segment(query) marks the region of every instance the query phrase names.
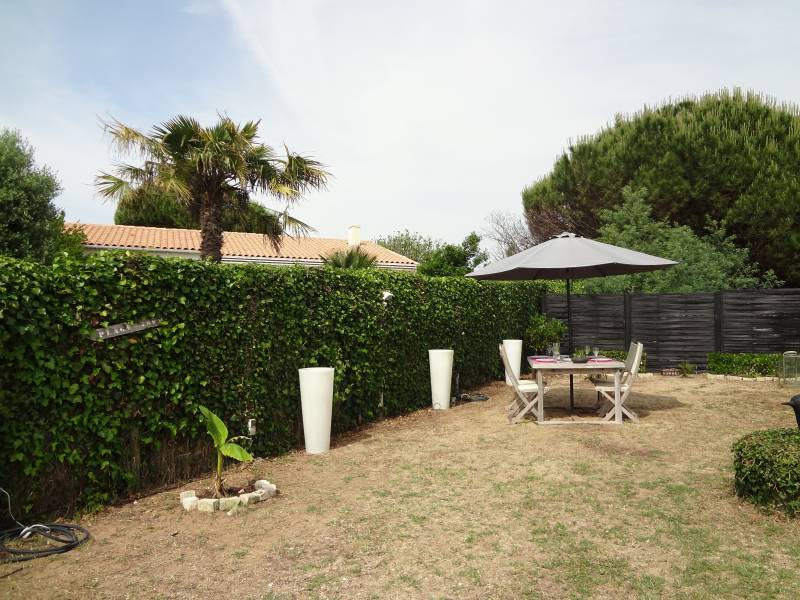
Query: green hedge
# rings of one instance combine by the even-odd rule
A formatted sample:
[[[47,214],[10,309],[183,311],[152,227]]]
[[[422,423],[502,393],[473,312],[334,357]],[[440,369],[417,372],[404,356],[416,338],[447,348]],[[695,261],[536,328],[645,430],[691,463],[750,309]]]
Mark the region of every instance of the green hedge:
[[[600,355],[617,360],[624,362],[627,357],[627,351],[619,350],[601,350]],[[643,351],[642,356],[639,373],[647,373],[647,353]]]
[[[20,509],[35,513],[69,512],[79,507],[100,505],[125,494],[190,476],[212,464],[196,407],[202,403],[221,416],[235,434],[244,433],[247,418],[256,418],[258,431],[251,449],[258,455],[272,455],[297,446],[301,439],[298,367],[324,365],[336,368],[333,426],[335,434],[381,418],[418,409],[431,403],[427,349],[452,346],[462,387],[475,386],[502,375],[496,344],[504,338],[520,336],[539,303],[542,285],[531,283],[480,283],[464,278],[434,278],[380,270],[361,271],[212,264],[197,261],[162,259],[138,253],[102,253],[83,261],[57,261],[52,267],[0,258],[0,456],[0,478]],[[161,327],[104,341],[90,339],[93,328],[148,318],[159,319]],[[395,294],[384,308],[382,290]]]
[[[746,435],[733,444],[735,478],[734,485],[737,495],[761,506],[780,509],[792,516],[800,512],[800,428],[756,431]]]
[[[769,376],[778,377],[781,368],[782,354],[776,354],[720,353],[714,352],[708,354],[708,372],[714,374],[723,374],[747,377]]]

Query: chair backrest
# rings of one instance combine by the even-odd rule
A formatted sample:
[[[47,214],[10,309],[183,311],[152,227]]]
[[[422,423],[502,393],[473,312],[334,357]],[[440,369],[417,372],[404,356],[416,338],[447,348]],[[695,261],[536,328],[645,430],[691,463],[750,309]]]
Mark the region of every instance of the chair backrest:
[[[638,347],[638,343],[631,341],[628,352],[625,361],[625,373],[631,373],[634,364],[636,352]]]
[[[642,343],[635,343],[634,354],[632,363],[629,368],[626,360],[626,369],[628,369],[628,376],[626,377],[625,384],[629,386],[632,386],[638,374],[643,355],[643,349],[644,347]],[[634,346],[633,342],[631,346]]]
[[[509,380],[515,388],[518,387],[518,382],[516,377],[512,369],[511,370],[510,362],[505,351],[504,347],[501,343],[499,346],[499,351],[503,362],[504,368]]]

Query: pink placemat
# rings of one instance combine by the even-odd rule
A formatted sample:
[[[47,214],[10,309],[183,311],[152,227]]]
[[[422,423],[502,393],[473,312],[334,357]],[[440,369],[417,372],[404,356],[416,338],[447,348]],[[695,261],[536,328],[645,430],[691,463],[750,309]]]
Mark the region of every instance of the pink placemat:
[[[537,363],[557,363],[556,359],[552,358],[540,358],[534,357],[532,360]]]

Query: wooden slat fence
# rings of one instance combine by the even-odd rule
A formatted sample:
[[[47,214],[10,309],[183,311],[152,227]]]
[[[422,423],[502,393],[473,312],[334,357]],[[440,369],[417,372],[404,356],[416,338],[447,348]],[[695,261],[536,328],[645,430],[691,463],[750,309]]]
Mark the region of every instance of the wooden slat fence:
[[[607,349],[626,349],[631,340],[643,342],[648,356],[648,365],[654,369],[676,366],[685,360],[703,369],[707,367],[707,354],[714,351],[766,353],[800,349],[800,289],[728,291],[712,293],[667,294],[572,295],[573,335],[575,347],[596,346]],[[542,299],[542,312],[566,321],[566,296],[549,294]],[[567,346],[566,335],[561,344]]]

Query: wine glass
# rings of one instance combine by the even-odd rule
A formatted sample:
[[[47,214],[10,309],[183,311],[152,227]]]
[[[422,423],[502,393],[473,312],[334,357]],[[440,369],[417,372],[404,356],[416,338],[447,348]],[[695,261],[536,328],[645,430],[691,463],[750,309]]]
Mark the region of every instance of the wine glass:
[[[599,348],[596,346],[592,348],[592,352],[595,358],[597,358],[599,353]]]
[[[584,355],[588,356],[590,353],[590,347],[589,345],[585,345],[584,350]]]

